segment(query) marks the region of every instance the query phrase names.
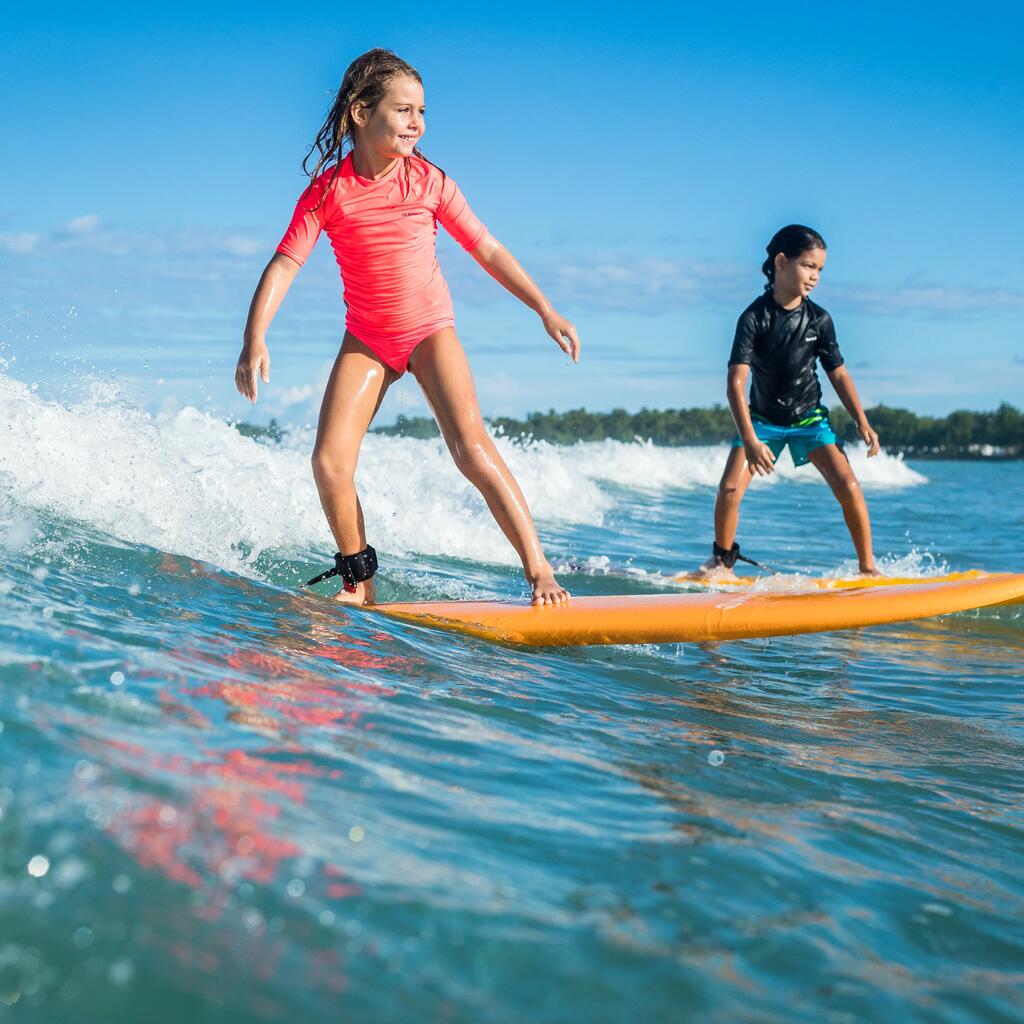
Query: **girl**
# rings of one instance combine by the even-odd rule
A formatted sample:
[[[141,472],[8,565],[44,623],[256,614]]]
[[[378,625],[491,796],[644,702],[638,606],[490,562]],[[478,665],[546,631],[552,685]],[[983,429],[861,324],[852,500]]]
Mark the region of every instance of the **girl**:
[[[872,551],[870,521],[861,489],[830,425],[814,365],[819,359],[844,406],[853,418],[871,457],[879,452],[878,436],[869,424],[837,344],[831,316],[807,297],[817,284],[827,256],[825,242],[817,232],[801,225],[790,225],[779,230],[770,241],[762,271],[768,279],[764,292],[740,316],[729,362],[727,385],[728,402],[738,431],[720,483],[715,508],[715,537],[711,557],[698,571],[705,574],[718,569],[731,570],[740,554],[735,540],[740,502],[754,473],[764,476],[772,472],[775,460],[788,443],[796,466],[810,461],[820,471],[840,503],[857,552],[860,573],[878,576]],[[746,385],[752,369],[750,400],[746,399]]]
[[[424,132],[424,93],[420,73],[389,50],[373,49],[353,61],[303,167],[312,180],[298,201],[290,226],[262,276],[252,300],[235,378],[238,391],[255,403],[258,377],[268,383],[270,359],[264,336],[287,291],[322,230],[326,230],[342,273],[347,328],[322,401],[312,465],[320,499],[338,548],[334,568],[310,583],[340,574],[346,586],[337,598],[354,603],[373,603],[376,555],[367,542],[354,477],[361,442],[390,385],[408,368],[422,389],[459,470],[480,490],[490,510],[521,559],[534,604],[563,604],[570,596],[555,580],[521,491],[484,428],[467,359],[455,331],[451,299],[436,260],[436,226],[440,222],[492,277],[539,315],[548,334],[576,363],[581,346],[574,325],[558,314],[528,274],[475,217],[454,181],[422,155],[416,145]],[[312,172],[306,166],[315,148],[318,158]]]

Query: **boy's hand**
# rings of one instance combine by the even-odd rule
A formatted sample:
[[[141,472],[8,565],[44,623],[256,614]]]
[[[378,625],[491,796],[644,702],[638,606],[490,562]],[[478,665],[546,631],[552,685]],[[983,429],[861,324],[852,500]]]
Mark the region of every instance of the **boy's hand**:
[[[570,322],[553,310],[541,316],[546,331],[566,354],[570,355],[574,363],[579,361],[580,343],[575,326]]]
[[[258,390],[257,379],[262,379],[263,383],[269,383],[270,359],[269,349],[264,341],[260,339],[244,343],[236,366],[235,379],[236,387],[240,394],[255,404]]]
[[[748,467],[751,473],[756,473],[761,476],[768,476],[774,469],[775,455],[769,447],[758,438],[744,442],[744,450]]]
[[[870,424],[865,421],[859,428],[859,433],[867,448],[867,453],[868,457],[872,457],[878,454],[880,450],[880,446],[877,433],[871,428]]]

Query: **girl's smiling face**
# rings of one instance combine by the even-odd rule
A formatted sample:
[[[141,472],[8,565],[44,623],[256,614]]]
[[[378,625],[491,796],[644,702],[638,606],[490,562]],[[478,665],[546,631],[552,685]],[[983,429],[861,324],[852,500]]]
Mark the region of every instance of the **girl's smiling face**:
[[[389,160],[411,156],[425,129],[424,91],[421,83],[408,75],[398,75],[389,82],[384,96],[372,110],[358,103],[353,105],[351,115],[357,135],[356,142],[357,147],[373,151],[377,157]]]
[[[818,283],[827,258],[827,250],[816,247],[805,250],[795,257],[787,258],[784,253],[779,253],[775,258],[775,288],[781,294],[786,296],[806,298]]]

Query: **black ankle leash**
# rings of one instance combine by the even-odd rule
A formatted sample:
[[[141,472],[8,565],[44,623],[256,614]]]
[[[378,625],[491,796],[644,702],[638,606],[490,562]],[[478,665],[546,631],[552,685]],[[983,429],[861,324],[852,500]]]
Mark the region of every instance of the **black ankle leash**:
[[[740,547],[735,541],[730,549],[721,548],[717,543],[713,541],[713,557],[727,568],[732,569],[737,560],[750,564],[769,573],[773,572],[770,568],[740,553]]]
[[[341,576],[345,589],[350,592],[354,592],[356,588],[356,583],[372,578],[378,567],[378,563],[375,549],[368,545],[364,550],[351,555],[343,555],[339,552],[334,555],[335,563],[334,567],[307,581],[303,586],[310,587],[335,576]]]

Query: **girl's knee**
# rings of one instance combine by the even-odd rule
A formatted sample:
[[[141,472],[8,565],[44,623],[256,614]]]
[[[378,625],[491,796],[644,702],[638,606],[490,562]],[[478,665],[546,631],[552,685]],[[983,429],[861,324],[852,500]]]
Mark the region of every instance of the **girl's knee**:
[[[486,476],[496,469],[495,460],[496,451],[491,440],[486,434],[481,432],[479,436],[468,438],[461,438],[452,448],[453,458],[459,471],[470,480],[476,480]]]
[[[335,486],[354,482],[355,463],[344,451],[340,451],[328,445],[317,445],[312,453],[311,462],[314,476],[318,482],[328,482]]]

